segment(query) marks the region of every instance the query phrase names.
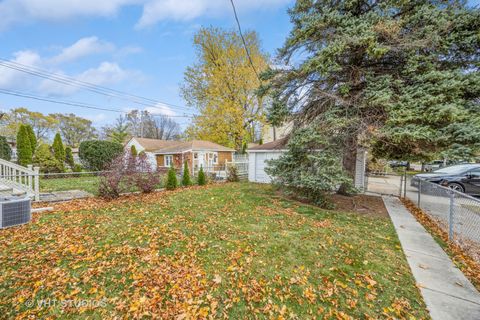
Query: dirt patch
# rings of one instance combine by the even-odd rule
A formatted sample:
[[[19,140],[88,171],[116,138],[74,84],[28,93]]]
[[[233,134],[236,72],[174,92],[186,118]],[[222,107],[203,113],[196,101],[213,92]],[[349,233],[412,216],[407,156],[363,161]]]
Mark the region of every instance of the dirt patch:
[[[381,197],[361,194],[352,196],[347,196],[336,194],[332,194],[332,200],[335,205],[335,211],[343,211],[354,212],[369,215],[388,217],[388,213],[384,205],[383,201]]]

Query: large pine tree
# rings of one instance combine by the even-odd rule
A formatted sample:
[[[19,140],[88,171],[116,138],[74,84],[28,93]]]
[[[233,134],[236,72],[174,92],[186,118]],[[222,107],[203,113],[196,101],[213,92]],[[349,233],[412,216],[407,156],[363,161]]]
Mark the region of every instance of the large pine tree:
[[[411,159],[424,159],[444,150],[460,145],[473,152],[480,142],[480,77],[479,73],[480,9],[468,8],[462,1],[374,1],[370,0],[328,1],[299,0],[290,11],[293,28],[278,56],[289,67],[271,70],[263,75],[271,82],[264,89],[275,99],[270,112],[271,121],[279,123],[289,115],[298,122],[297,128],[313,127],[323,135],[321,147],[336,148],[343,157],[343,169],[353,178],[355,167],[355,150],[359,144],[373,147],[374,154],[379,157]]]

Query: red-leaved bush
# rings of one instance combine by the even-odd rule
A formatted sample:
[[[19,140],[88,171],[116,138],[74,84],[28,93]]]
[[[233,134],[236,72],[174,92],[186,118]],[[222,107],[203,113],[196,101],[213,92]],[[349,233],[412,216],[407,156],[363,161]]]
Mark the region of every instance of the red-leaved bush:
[[[133,176],[135,184],[140,191],[144,193],[149,193],[155,190],[156,186],[160,183],[160,178],[159,173],[154,170],[148,161],[147,155],[144,153],[140,153],[136,158],[136,170]]]
[[[160,182],[160,175],[148,162],[148,156],[144,153],[140,153],[139,155],[135,156],[129,152],[125,152],[114,159],[108,166],[108,170],[101,174],[99,185],[99,195],[104,198],[111,199],[119,197],[121,193],[130,191],[136,186],[141,192],[146,193],[152,192]]]
[[[124,155],[122,154],[111,161],[107,168],[107,171],[103,172],[100,176],[99,185],[99,195],[104,198],[111,199],[119,197],[122,192],[125,192],[129,185],[128,181],[130,180],[127,171],[128,166]]]

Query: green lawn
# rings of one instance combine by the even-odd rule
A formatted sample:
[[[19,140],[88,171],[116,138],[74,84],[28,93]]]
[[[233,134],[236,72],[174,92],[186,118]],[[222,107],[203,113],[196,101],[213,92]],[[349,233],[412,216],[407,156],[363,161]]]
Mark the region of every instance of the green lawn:
[[[81,176],[80,177],[68,176],[60,178],[40,178],[40,192],[50,192],[61,191],[78,190],[82,190],[90,193],[94,195],[98,195],[98,186],[100,177],[96,176],[92,176]],[[131,187],[129,191],[133,192],[139,189],[135,187]],[[163,187],[163,180],[158,184],[157,188]]]
[[[40,191],[43,192],[63,191],[74,190],[83,190],[96,195],[98,192],[98,186],[99,176],[84,176],[78,177],[68,176],[64,178],[40,178]]]
[[[59,204],[61,210],[36,216],[31,224],[0,231],[0,312],[5,318],[24,317],[43,318],[47,317],[132,318],[150,317],[184,319],[213,317],[234,319],[257,318],[286,319],[329,318],[333,319],[384,318],[429,318],[407,264],[390,220],[386,217],[323,210],[279,197],[269,186],[244,183],[234,183],[126,198],[110,202],[93,199],[74,202],[70,205]],[[63,301],[90,301],[78,309]],[[58,302],[39,306],[43,298]],[[100,307],[91,301],[102,301]]]

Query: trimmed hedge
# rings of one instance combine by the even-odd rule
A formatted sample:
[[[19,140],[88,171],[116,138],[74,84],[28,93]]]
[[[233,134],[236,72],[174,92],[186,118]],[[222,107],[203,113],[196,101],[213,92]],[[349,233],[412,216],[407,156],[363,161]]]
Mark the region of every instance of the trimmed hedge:
[[[53,146],[52,144],[53,152],[55,157],[59,162],[63,164],[65,161],[66,155],[65,150],[62,139],[60,135],[60,133],[56,133],[55,138],[54,136]]]
[[[123,146],[119,143],[109,141],[99,140],[89,140],[81,143],[79,147],[79,157],[83,165],[86,169],[94,171],[98,171],[105,170],[109,165],[111,161],[120,155],[123,151]]]
[[[203,166],[201,166],[198,174],[198,185],[203,186],[201,185],[206,185],[206,176],[203,169]]]
[[[184,186],[188,186],[192,185],[188,164],[188,163],[186,160],[184,163],[184,166],[182,178],[182,185]]]
[[[28,166],[26,165],[32,164],[33,157],[31,143],[27,127],[22,124],[19,128],[16,139],[17,145],[17,151],[18,163],[23,166]]]
[[[32,151],[32,155],[34,155],[37,147],[37,139],[33,130],[32,126],[27,124],[28,125],[25,125],[29,138]]]
[[[173,190],[177,188],[178,184],[175,168],[171,167],[170,168],[167,175],[167,180],[165,186],[166,189],[169,190]]]

